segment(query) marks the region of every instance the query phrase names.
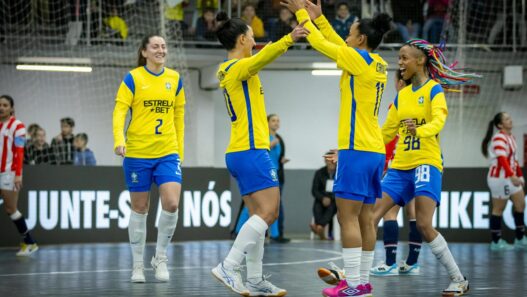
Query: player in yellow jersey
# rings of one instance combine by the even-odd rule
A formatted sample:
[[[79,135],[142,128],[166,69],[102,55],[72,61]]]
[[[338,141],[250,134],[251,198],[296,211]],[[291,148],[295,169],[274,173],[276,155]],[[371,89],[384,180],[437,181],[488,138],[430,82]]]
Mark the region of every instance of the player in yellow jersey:
[[[313,48],[337,63],[337,67],[343,70],[340,82],[341,100],[338,135],[338,166],[333,190],[335,194],[343,248],[342,251],[346,276],[335,288],[327,288],[322,291],[323,296],[371,296],[372,287],[369,281],[369,271],[372,265],[375,242],[375,230],[372,219],[373,207],[377,197],[381,197],[381,180],[385,158],[385,149],[378,121],[378,117],[382,96],[387,79],[387,63],[377,54],[372,52],[378,47],[384,35],[390,28],[391,18],[386,14],[380,14],[371,19],[362,19],[351,26],[348,37],[344,40],[335,32],[321,11],[320,0],[316,4],[302,0],[284,0],[281,4],[295,13],[299,23],[306,22],[305,26],[310,32],[307,38]],[[310,19],[317,25],[317,29]]]
[[[395,157],[382,183],[383,196],[374,209],[374,221],[376,226],[385,213],[395,205],[403,206],[415,197],[415,209],[417,226],[424,240],[429,246],[432,252],[448,272],[451,282],[447,289],[443,290],[443,296],[457,296],[465,294],[469,289],[468,281],[461,273],[443,237],[432,225],[433,214],[440,202],[443,164],[439,135],[446,121],[448,110],[442,85],[446,86],[463,83],[476,76],[469,74],[462,74],[454,71],[448,67],[440,49],[424,40],[414,39],[407,42],[399,51],[399,66],[404,80],[411,80],[411,85],[400,90],[389,112],[382,130],[385,143],[391,141],[395,135],[399,134]]]
[[[239,18],[228,19],[225,13],[221,13],[216,17],[220,23],[217,32],[218,40],[228,52],[228,58],[220,66],[217,74],[224,96],[225,103],[231,122],[231,135],[226,154],[226,162],[228,170],[237,181],[245,204],[248,208],[251,216],[241,229],[227,257],[216,267],[212,269],[212,274],[227,287],[237,293],[246,296],[285,296],[288,292],[275,286],[263,277],[262,266],[265,233],[269,226],[277,219],[280,199],[277,171],[269,157],[270,139],[263,90],[258,74],[261,69],[284,53],[295,41],[306,36],[308,32],[301,23],[292,32],[273,44],[266,45],[259,53],[251,55],[255,44],[252,28]],[[240,264],[246,258],[247,274],[247,283],[243,283]]]
[[[126,74],[117,92],[113,120],[114,150],[117,155],[124,157],[123,167],[126,181],[131,197],[131,215],[128,229],[133,258],[132,282],[145,282],[143,260],[146,237],[146,223],[149,206],[149,193],[152,182],[159,187],[162,209],[159,220],[156,252],[151,262],[156,278],[161,281],[169,281],[169,275],[167,267],[167,249],[177,224],[182,177],[180,165],[184,157],[184,114],[185,96],[182,79],[178,72],[165,67],[167,48],[165,40],[158,35],[149,35],[143,39],[138,52],[138,67]],[[126,140],[124,133],[125,119],[129,109],[132,118],[126,131]]]

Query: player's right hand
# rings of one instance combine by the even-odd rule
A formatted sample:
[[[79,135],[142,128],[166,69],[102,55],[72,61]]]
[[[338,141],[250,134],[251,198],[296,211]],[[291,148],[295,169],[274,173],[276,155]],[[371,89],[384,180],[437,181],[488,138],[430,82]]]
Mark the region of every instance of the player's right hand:
[[[125,157],[126,150],[125,146],[117,146],[115,149],[115,154],[122,157]]]
[[[306,9],[307,10],[311,20],[314,20],[322,15],[321,0],[317,0],[316,2],[318,2],[315,4],[309,0],[307,0],[305,5]]]
[[[518,177],[514,175],[510,177],[510,179],[513,185],[518,187],[522,185],[521,178]]]

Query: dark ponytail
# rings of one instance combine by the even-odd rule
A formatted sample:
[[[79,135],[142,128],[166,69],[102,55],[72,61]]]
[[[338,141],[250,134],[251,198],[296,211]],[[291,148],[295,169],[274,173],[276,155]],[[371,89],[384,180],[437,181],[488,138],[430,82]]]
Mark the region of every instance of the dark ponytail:
[[[138,67],[147,65],[146,64],[146,58],[142,55],[142,51],[146,49],[152,37],[162,37],[158,34],[152,34],[149,34],[142,39],[141,44],[141,45],[138,50],[138,58],[137,63]]]
[[[481,151],[483,155],[487,158],[488,156],[488,145],[492,138],[493,134],[493,128],[495,127],[498,129],[500,129],[498,125],[501,124],[503,118],[504,112],[499,112],[494,116],[493,120],[490,121],[488,125],[487,131],[481,145]]]
[[[237,39],[240,35],[244,34],[248,31],[249,27],[244,21],[239,18],[235,18],[229,19],[225,12],[219,12],[216,17],[216,19],[219,24],[218,28],[216,32],[216,36],[225,49],[229,51],[235,48]]]
[[[359,21],[358,29],[360,33],[367,36],[367,45],[371,50],[375,50],[381,42],[386,32],[387,32],[391,29],[391,25],[392,18],[388,14],[384,13],[380,13],[371,19],[363,19]]]

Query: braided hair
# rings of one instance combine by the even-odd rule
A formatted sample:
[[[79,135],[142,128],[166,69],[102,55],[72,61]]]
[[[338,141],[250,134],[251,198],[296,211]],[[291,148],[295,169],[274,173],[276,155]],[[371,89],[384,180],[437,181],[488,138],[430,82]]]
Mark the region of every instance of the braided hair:
[[[404,44],[419,49],[424,53],[427,59],[426,66],[430,76],[433,80],[437,82],[447,89],[450,86],[455,86],[464,84],[471,81],[475,78],[480,78],[481,75],[470,73],[463,73],[456,71],[454,67],[457,65],[457,60],[448,67],[446,59],[443,54],[443,51],[445,47],[444,42],[438,47],[422,39],[410,39]]]

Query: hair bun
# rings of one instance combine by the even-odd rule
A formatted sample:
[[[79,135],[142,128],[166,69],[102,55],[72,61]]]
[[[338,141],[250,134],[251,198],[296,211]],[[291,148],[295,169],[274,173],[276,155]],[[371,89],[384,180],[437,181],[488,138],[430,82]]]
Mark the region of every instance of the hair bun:
[[[221,22],[229,20],[229,18],[226,12],[222,11],[220,11],[216,16],[216,20],[219,22]]]
[[[391,23],[392,19],[388,14],[384,13],[381,13],[372,18],[372,25],[376,30],[381,32],[382,34],[383,35],[391,29]]]

